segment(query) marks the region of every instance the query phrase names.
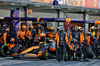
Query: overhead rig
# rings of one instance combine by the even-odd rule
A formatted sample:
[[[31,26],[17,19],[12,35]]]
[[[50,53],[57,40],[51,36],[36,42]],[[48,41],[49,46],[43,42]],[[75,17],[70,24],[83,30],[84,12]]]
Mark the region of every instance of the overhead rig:
[[[78,23],[95,23],[95,21],[90,21],[78,20],[71,20],[68,18],[40,18],[39,21],[43,21],[41,20],[45,21],[50,22],[65,22]],[[4,17],[4,20],[15,20],[28,21],[37,21],[37,18],[31,17]]]

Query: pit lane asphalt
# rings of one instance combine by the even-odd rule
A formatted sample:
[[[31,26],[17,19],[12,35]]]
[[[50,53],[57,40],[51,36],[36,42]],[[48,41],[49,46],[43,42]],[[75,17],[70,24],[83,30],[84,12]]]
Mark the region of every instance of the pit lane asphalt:
[[[55,59],[42,60],[38,59],[27,58],[23,58],[15,59],[11,57],[0,57],[0,66],[100,66],[100,59],[90,59],[90,62],[86,62],[74,61],[60,62],[55,61]]]

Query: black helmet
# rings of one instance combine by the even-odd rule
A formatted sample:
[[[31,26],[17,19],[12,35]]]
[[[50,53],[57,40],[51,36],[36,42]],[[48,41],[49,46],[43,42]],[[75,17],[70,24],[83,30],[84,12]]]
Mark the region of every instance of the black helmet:
[[[74,42],[79,42],[74,38],[70,41],[73,43]]]
[[[84,31],[84,28],[81,28],[80,31]]]
[[[31,29],[31,25],[29,25],[29,29]]]
[[[61,30],[60,29],[60,27],[57,27],[57,31]]]
[[[91,33],[92,32],[87,32],[87,35],[90,35]]]
[[[64,27],[60,26],[60,31],[64,31],[65,30]]]
[[[7,27],[7,24],[5,23],[1,26],[3,27]]]
[[[74,27],[74,31],[78,31],[77,27]]]
[[[72,28],[72,31],[74,31],[74,28]]]

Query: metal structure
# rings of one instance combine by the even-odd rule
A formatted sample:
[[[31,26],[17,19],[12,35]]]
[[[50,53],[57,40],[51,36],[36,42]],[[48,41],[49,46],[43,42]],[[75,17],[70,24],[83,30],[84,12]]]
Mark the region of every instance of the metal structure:
[[[21,17],[17,15],[19,14],[20,15],[17,11],[16,13],[16,9],[14,13],[14,11],[10,12],[13,13],[10,15],[14,15],[9,17],[4,17],[4,20],[11,20],[11,26],[12,24],[11,28],[13,34],[13,31],[14,33],[13,35],[12,33],[13,37],[15,38],[15,40],[17,44],[17,40],[16,36],[18,29],[19,29],[21,28],[16,26],[18,26],[20,21],[30,21],[37,22],[38,19],[38,22],[41,22],[42,20],[46,22],[58,22],[59,25],[59,22],[65,22],[67,25],[67,21],[65,20],[69,17],[66,15],[66,10],[65,12],[63,8],[72,8],[70,7],[74,8],[77,8],[72,6],[69,7],[67,4],[67,6],[65,5],[59,5],[57,0],[54,0],[53,3],[53,5],[48,3],[49,4],[45,4],[44,6],[49,6],[45,9],[49,8],[48,9],[52,9],[49,7],[52,7],[53,6],[56,11],[57,9],[58,13],[58,18],[39,18],[39,21],[38,18],[30,17]],[[12,4],[13,1],[13,5],[17,5],[20,6],[18,5],[23,6],[29,6],[29,4],[32,5],[34,4],[35,5],[39,3],[33,2],[35,3],[28,1],[30,0],[15,0],[17,1],[11,0],[0,0],[3,1],[10,2]],[[71,23],[95,23],[95,21],[85,21],[85,17],[84,16],[84,20],[71,20]],[[60,10],[62,10],[62,11],[66,17],[67,18],[60,18],[59,15]],[[76,7],[78,8],[76,9],[80,9],[87,10],[83,7],[79,8],[81,7]],[[43,5],[44,4],[42,3],[39,5]],[[25,11],[27,8],[28,7],[25,7]],[[99,11],[99,9],[96,10]],[[92,10],[91,8],[90,10]]]
[[[31,5],[35,5],[46,6],[51,6],[52,7],[53,6],[52,3],[44,3],[36,2],[32,2],[29,0],[0,0],[0,2],[9,3],[8,5],[11,5],[15,6],[13,5],[20,6],[24,6]],[[61,5],[62,8],[67,8],[74,9],[87,10],[96,11],[100,11],[100,9],[94,8],[82,7],[73,6],[65,5]],[[51,9],[49,7],[47,8]],[[2,5],[1,3],[0,5]],[[58,7],[57,9],[59,9]],[[56,3],[56,5],[57,5],[57,4]]]
[[[5,20],[15,20],[28,21],[37,21],[37,18],[31,17],[4,17]],[[49,22],[66,22],[66,18],[40,18],[40,22],[42,20]],[[95,23],[95,21],[89,21],[77,20],[71,20],[72,23]]]

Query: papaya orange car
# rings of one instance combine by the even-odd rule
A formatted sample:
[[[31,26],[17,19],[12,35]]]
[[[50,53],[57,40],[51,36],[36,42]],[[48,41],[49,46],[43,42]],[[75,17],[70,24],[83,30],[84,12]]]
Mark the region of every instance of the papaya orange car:
[[[54,54],[54,56],[56,56],[55,49],[55,42],[50,43],[52,44],[48,44],[45,42],[45,38],[44,41],[39,41],[39,45],[38,43],[37,46],[33,46],[19,53],[15,53],[12,55],[14,58],[23,57],[32,57],[36,58],[45,59],[46,60],[50,54]],[[46,36],[46,35],[42,33],[41,35],[41,32],[39,36],[43,38],[47,37]]]

